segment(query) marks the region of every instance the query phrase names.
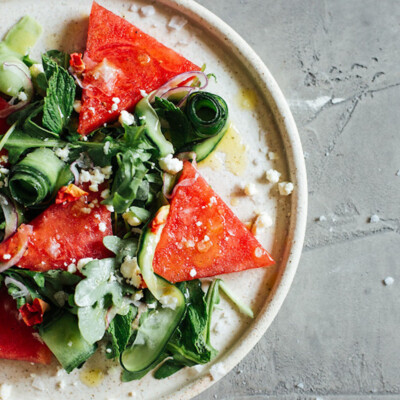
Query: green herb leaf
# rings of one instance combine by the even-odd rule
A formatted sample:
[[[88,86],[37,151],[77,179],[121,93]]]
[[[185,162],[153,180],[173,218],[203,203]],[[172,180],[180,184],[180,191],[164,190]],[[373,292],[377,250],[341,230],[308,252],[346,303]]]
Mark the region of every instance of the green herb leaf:
[[[75,84],[74,80],[64,68],[60,66],[54,61],[49,59],[43,58],[45,71],[48,82],[48,87],[46,92],[46,96],[44,100],[43,119],[42,118],[43,125],[51,131],[60,134],[68,122],[73,109],[73,104],[75,97]]]

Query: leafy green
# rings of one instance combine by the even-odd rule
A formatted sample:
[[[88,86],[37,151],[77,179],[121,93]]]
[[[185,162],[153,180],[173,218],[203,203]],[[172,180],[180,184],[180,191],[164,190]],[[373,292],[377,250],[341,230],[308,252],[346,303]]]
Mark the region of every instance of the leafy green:
[[[127,256],[132,258],[136,255],[138,244],[138,240],[135,238],[122,239],[117,236],[107,236],[103,238],[103,243],[106,248],[113,252],[116,256],[116,260],[117,264],[121,264]]]
[[[181,362],[174,359],[167,359],[154,373],[154,377],[157,379],[163,379],[168,377],[174,374],[186,366],[186,365]]]
[[[106,357],[113,358],[117,358],[124,351],[128,344],[133,332],[132,323],[135,318],[137,314],[137,307],[131,306],[128,313],[125,315],[116,315],[108,327],[107,331],[110,335],[111,339],[108,347],[111,351]]]
[[[73,78],[69,75],[68,71],[49,58],[44,56],[43,59],[45,73],[48,80],[48,87],[46,92],[46,96],[44,100],[43,117],[43,125],[51,131],[60,134],[67,124],[73,109],[73,105],[75,97],[75,83]]]
[[[128,311],[127,305],[123,297],[123,288],[118,282],[119,277],[116,274],[116,260],[113,258],[105,258],[107,259],[95,260],[90,262],[84,266],[81,272],[86,278],[79,283],[76,288],[74,299],[78,309],[79,328],[84,338],[90,343],[94,343],[102,338],[106,330],[106,316],[108,308],[114,305],[117,309],[116,314],[126,314]]]

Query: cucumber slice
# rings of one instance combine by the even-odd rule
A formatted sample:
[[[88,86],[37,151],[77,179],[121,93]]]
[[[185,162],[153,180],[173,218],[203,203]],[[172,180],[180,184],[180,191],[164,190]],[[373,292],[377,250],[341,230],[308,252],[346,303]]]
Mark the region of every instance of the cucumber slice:
[[[143,278],[149,290],[163,305],[151,312],[139,328],[134,342],[131,348],[125,350],[121,356],[121,364],[127,371],[134,372],[139,372],[144,370],[154,363],[160,356],[172,335],[181,321],[185,311],[185,299],[183,293],[175,286],[155,274],[152,265],[155,250],[161,235],[162,230],[165,224],[169,209],[169,206],[162,206],[151,223],[149,223],[142,234],[138,252],[138,263],[142,273]]]
[[[161,130],[160,122],[156,112],[154,110],[150,104],[147,96],[137,103],[135,110],[135,114],[139,122],[139,125],[145,125],[145,133],[157,147],[159,151],[159,156],[164,157],[169,154],[173,154],[174,150],[173,146],[164,136]]]
[[[43,340],[61,364],[68,374],[69,373],[76,368],[81,366],[87,359],[93,355],[97,348],[97,345],[92,345],[84,340],[79,330],[77,317],[67,312],[66,312],[57,319],[50,322],[50,323],[40,327],[39,334]]]
[[[227,122],[224,127],[217,135],[205,140],[190,147],[190,151],[194,151],[197,156],[196,160],[199,162],[205,159],[215,149],[218,144],[222,139],[228,130],[230,126],[230,122]]]

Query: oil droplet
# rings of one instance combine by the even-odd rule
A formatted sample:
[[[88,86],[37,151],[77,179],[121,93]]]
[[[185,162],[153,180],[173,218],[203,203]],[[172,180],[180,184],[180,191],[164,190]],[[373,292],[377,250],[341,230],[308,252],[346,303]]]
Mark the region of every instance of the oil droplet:
[[[82,383],[89,387],[95,387],[99,385],[104,378],[104,374],[102,370],[98,369],[89,369],[82,371],[80,375],[80,379]]]
[[[231,124],[226,133],[214,151],[204,160],[199,163],[199,166],[204,167],[208,167],[214,170],[221,169],[224,163],[227,170],[238,176],[242,176],[246,169],[247,163],[246,146],[242,143],[240,135],[236,128]],[[225,154],[224,161],[221,160],[221,153]]]
[[[254,110],[257,104],[257,95],[255,91],[251,89],[241,89],[238,94],[236,98],[238,105],[243,109],[250,110]]]

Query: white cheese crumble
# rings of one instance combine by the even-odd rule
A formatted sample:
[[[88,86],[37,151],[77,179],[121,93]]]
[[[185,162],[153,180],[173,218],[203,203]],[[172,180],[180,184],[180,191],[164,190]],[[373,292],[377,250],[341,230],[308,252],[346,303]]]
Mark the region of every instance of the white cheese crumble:
[[[142,97],[147,97],[148,95],[146,91],[142,89],[140,89],[140,93]]]
[[[167,156],[159,159],[159,165],[162,170],[173,175],[177,174],[179,172],[183,169],[183,163],[180,159],[174,158],[172,154],[168,154]]]
[[[105,189],[101,192],[100,197],[101,195],[101,198],[105,199],[109,197],[110,195],[110,191],[107,187],[107,189]]]
[[[18,98],[21,101],[26,101],[28,98],[25,92],[21,91],[20,93],[19,91]]]
[[[321,215],[317,220],[321,222],[327,221],[327,218],[323,215]]]
[[[93,258],[87,257],[89,258],[83,258],[78,261],[76,266],[79,271],[83,271],[82,270],[85,266],[87,264],[92,261],[93,261]]]
[[[98,185],[102,184],[106,180],[110,178],[112,173],[112,166],[108,166],[101,168],[97,166],[90,171],[84,170],[81,171],[79,177],[79,182],[82,183],[90,182],[89,190],[95,192],[99,191]]]
[[[380,217],[377,215],[375,214],[370,217],[370,221],[368,222],[372,223],[376,223],[380,221]]]
[[[73,107],[74,111],[78,113],[78,115],[81,111],[82,106],[82,102],[79,100],[75,100],[73,104]]]
[[[99,229],[101,232],[105,232],[107,228],[106,224],[104,222],[100,222],[99,225]]]
[[[124,110],[120,112],[119,121],[121,125],[125,125],[124,124],[129,126],[134,124],[135,121],[134,116],[134,115]]]
[[[141,14],[145,17],[149,17],[154,15],[155,13],[155,8],[153,6],[149,5],[150,6],[143,6],[140,8]]]
[[[263,212],[258,215],[256,219],[252,225],[251,230],[254,235],[257,235],[263,233],[266,229],[271,227],[273,225],[273,221],[269,214],[265,212]]]
[[[389,286],[393,284],[394,282],[394,278],[389,276],[390,277],[386,277],[383,282],[384,282],[385,286]]]
[[[215,364],[210,368],[210,374],[213,380],[217,380],[223,377],[227,372],[222,362]]]
[[[131,258],[130,256],[126,256],[123,263],[121,265],[120,270],[123,277],[133,286],[137,288],[140,287],[141,281],[142,283],[141,273],[137,262],[137,258],[135,257]]]
[[[8,260],[11,259],[11,255],[9,254],[4,254],[3,257],[4,260]]]
[[[9,174],[9,169],[2,167],[0,167],[0,173],[1,175],[5,175]]]
[[[196,224],[196,226],[200,227],[203,223],[201,221],[197,221]]]
[[[66,162],[68,161],[69,153],[69,149],[66,147],[62,148],[57,148],[54,153],[55,153],[55,155],[63,161]]]
[[[113,103],[118,104],[119,104],[121,100],[119,99],[121,98],[115,97],[112,98]]]
[[[272,169],[268,169],[270,170],[267,170],[266,175],[267,180],[271,183],[275,183],[279,182],[279,181],[281,174],[281,173],[276,170]]]
[[[180,16],[176,15],[174,15],[169,22],[168,25],[169,28],[174,29],[178,31],[182,29],[187,23],[187,20],[184,18]]]
[[[160,297],[159,301],[161,304],[163,308],[171,308],[169,309],[175,310],[178,303],[178,299],[174,296],[169,295],[165,295]]]
[[[137,12],[139,11],[139,7],[135,4],[132,4],[129,9],[129,11],[133,12]]]
[[[77,268],[75,264],[73,263],[72,263],[68,265],[67,270],[68,272],[73,274],[74,273],[77,271]]]
[[[4,383],[0,386],[0,397],[2,400],[6,400],[10,399],[12,391],[12,385]]]
[[[114,207],[111,205],[106,205],[106,209],[110,212],[114,212]]]
[[[244,190],[244,191],[247,196],[252,196],[256,195],[258,191],[256,185],[253,183],[249,183],[245,185]]]
[[[115,103],[113,103],[111,107],[111,111],[115,111],[118,110],[118,105]]]
[[[280,195],[286,196],[290,195],[293,191],[294,187],[293,183],[289,182],[282,182],[278,184],[278,186]]]
[[[189,273],[191,277],[195,277],[197,274],[197,272],[195,268],[192,268]]]
[[[123,219],[131,226],[135,227],[141,225],[142,221],[134,215],[133,214],[132,212],[126,212],[122,214]]]

